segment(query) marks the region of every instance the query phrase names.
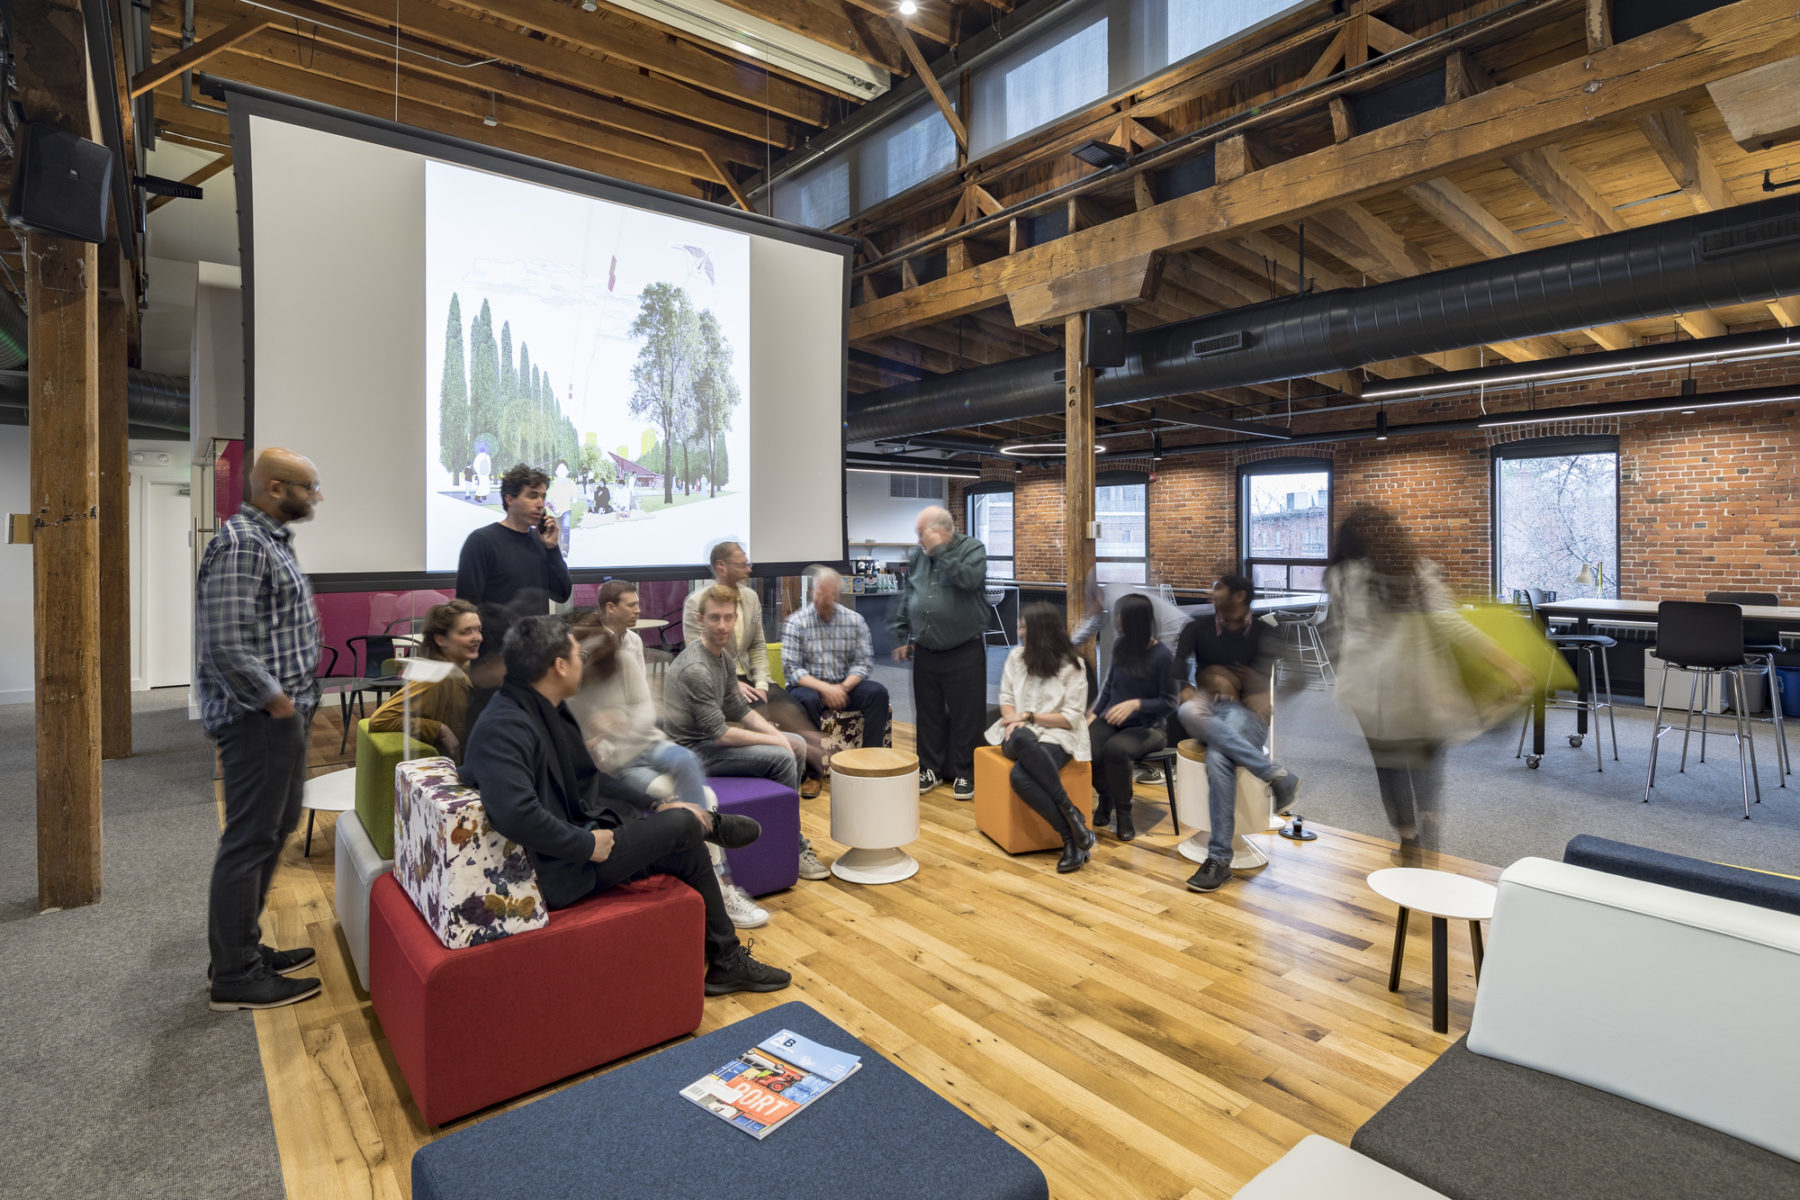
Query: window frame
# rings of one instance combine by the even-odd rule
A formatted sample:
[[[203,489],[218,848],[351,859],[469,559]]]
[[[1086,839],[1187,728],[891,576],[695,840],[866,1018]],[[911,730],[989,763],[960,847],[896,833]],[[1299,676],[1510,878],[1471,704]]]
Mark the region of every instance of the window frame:
[[[1003,579],[1016,579],[1018,571],[1017,558],[1017,515],[1016,511],[1017,491],[1015,484],[1001,480],[987,480],[970,484],[963,489],[964,529],[970,536],[974,536],[974,526],[970,502],[973,497],[983,495],[1006,494],[1013,497],[1014,503],[1012,519],[1011,539],[1013,550],[1012,554],[1000,560],[1013,563],[1012,570],[1008,575],[996,577]],[[989,578],[996,578],[990,571]]]
[[[1295,455],[1257,460],[1237,466],[1234,492],[1236,557],[1240,573],[1255,582],[1255,565],[1282,566],[1289,574],[1289,591],[1310,590],[1292,588],[1292,569],[1297,566],[1322,568],[1329,563],[1336,531],[1336,484],[1334,459]],[[1245,493],[1247,479],[1260,476],[1303,473],[1323,473],[1326,477],[1326,536],[1324,553],[1316,557],[1261,557],[1252,555]],[[1253,596],[1259,590],[1253,587]]]
[[[1616,433],[1519,439],[1490,446],[1490,504],[1490,594],[1501,599],[1501,563],[1500,463],[1512,459],[1572,457],[1578,455],[1608,453],[1614,457],[1614,521],[1615,567],[1610,583],[1621,596],[1625,591],[1622,572],[1624,564],[1621,473],[1624,461],[1619,437]]]

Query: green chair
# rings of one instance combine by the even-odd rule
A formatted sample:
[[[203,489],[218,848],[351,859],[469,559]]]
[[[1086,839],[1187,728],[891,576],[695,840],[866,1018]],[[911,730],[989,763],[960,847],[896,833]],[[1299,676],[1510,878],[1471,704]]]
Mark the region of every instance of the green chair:
[[[394,854],[395,773],[400,762],[416,758],[436,757],[440,754],[434,747],[398,732],[370,733],[368,719],[357,722],[358,735],[356,757],[355,810],[369,840],[382,859],[392,859]]]
[[[782,665],[782,643],[777,642],[766,645],[770,678],[773,683],[781,687],[786,687],[786,679]]]

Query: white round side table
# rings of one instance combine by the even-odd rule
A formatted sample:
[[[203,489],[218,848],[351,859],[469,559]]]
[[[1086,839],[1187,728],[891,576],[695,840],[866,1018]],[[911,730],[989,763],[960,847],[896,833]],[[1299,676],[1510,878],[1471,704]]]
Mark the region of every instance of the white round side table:
[[[1491,919],[1498,890],[1486,882],[1438,870],[1422,868],[1388,868],[1369,874],[1367,881],[1372,890],[1399,906],[1388,990],[1398,991],[1410,910],[1415,909],[1432,917],[1432,975],[1433,1031],[1448,1033],[1448,971],[1447,922],[1452,919],[1469,921],[1476,981],[1478,985],[1484,951],[1480,921]]]
[[[1177,846],[1177,852],[1184,858],[1199,864],[1206,860],[1211,821],[1208,800],[1210,786],[1205,763],[1206,747],[1194,738],[1178,743],[1176,765],[1176,803],[1179,820],[1195,828],[1195,832]],[[1267,832],[1269,804],[1266,785],[1239,769],[1234,772],[1235,791],[1233,856],[1230,865],[1233,870],[1253,870],[1269,864],[1268,856],[1245,836],[1249,832]]]
[[[858,748],[839,751],[831,759],[831,837],[850,848],[831,865],[832,874],[849,882],[872,885],[898,882],[916,875],[920,864],[900,848],[919,836],[918,759],[913,753],[885,748]]]
[[[355,783],[356,773],[354,768],[346,768],[309,778],[303,785],[302,807],[308,810],[303,856],[309,856],[316,811],[340,813],[353,809],[355,805]]]

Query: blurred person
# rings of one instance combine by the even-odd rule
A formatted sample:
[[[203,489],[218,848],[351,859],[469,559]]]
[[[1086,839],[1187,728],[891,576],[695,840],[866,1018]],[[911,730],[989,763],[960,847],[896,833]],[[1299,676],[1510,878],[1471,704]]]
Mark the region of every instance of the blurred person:
[[[1087,727],[1099,801],[1092,816],[1094,829],[1104,828],[1117,816],[1116,836],[1128,842],[1136,837],[1132,814],[1134,762],[1168,745],[1163,725],[1175,703],[1172,652],[1155,637],[1155,615],[1150,598],[1133,592],[1120,597],[1113,613],[1118,635],[1111,653],[1109,667]]]
[[[546,513],[557,521],[560,553],[566,559],[570,549],[570,541],[574,524],[574,511],[579,490],[576,483],[571,477],[567,461],[559,459],[555,465],[553,478],[549,481],[546,492]]]
[[[1070,642],[1061,613],[1053,605],[1038,603],[1026,607],[1019,628],[1020,644],[1007,655],[1000,686],[1000,719],[985,731],[987,743],[998,745],[1015,764],[1010,773],[1011,788],[1063,838],[1064,852],[1056,867],[1059,873],[1073,872],[1086,862],[1096,839],[1063,788],[1058,772],[1069,760],[1090,760],[1089,730],[1085,719],[1087,683],[1083,664]]]
[[[643,645],[634,628],[640,613],[638,590],[626,580],[609,580],[598,589],[597,607],[578,616],[572,628],[587,657],[580,691],[567,702],[599,769],[640,790],[654,794],[661,779],[668,777],[675,799],[716,813],[717,799],[706,789],[704,766],[693,752],[669,740],[657,724],[656,708],[649,685]],[[720,847],[708,847],[728,912],[737,928],[756,928],[768,922],[769,914],[732,882],[729,867]]]
[[[720,582],[700,594],[700,637],[688,641],[668,670],[664,688],[664,725],[671,739],[697,753],[709,775],[766,778],[798,791],[809,748],[801,735],[784,732],[751,707],[745,690],[734,676],[730,648],[741,609],[736,589]],[[802,879],[817,880],[829,877],[829,871],[815,855],[809,838],[801,837],[798,868]]]
[[[545,612],[550,601],[568,601],[573,584],[561,548],[559,521],[546,512],[547,475],[521,462],[508,470],[501,480],[502,520],[470,532],[460,552],[455,597],[474,603],[481,614],[486,653],[475,661],[470,672],[474,685],[470,702],[472,723],[498,687],[505,670],[501,653],[506,633],[517,619]]]
[[[910,552],[898,602],[892,606],[896,661],[912,661],[920,792],[928,792],[949,778],[956,800],[973,800],[973,757],[986,707],[986,549],[977,538],[956,532],[953,516],[943,507],[933,506],[923,509],[914,523],[919,545]]]
[[[728,646],[733,660],[733,672],[744,701],[752,706],[768,702],[770,674],[760,598],[746,583],[751,574],[751,563],[741,543],[727,540],[713,546],[708,557],[714,579],[692,591],[684,602],[683,615],[684,640],[689,646],[703,640],[700,600],[715,586],[727,588],[737,597],[738,614]]]
[[[870,678],[873,667],[872,634],[863,616],[839,604],[843,579],[838,572],[825,566],[812,569],[812,602],[796,611],[783,625],[782,662],[789,681],[786,692],[816,727],[826,710],[860,712],[863,716],[862,745],[878,748],[886,743],[892,710],[886,686]],[[816,775],[808,781],[813,796],[819,792]]]
[[[1340,524],[1324,579],[1338,636],[1336,696],[1357,719],[1374,760],[1383,808],[1401,841],[1400,861],[1416,864],[1438,849],[1444,747],[1478,733],[1485,722],[1469,695],[1451,646],[1481,659],[1525,692],[1533,686],[1531,674],[1457,613],[1438,566],[1418,554],[1407,532],[1387,509],[1372,506],[1355,509]]]
[[[316,960],[312,947],[279,950],[261,943],[260,917],[280,851],[298,822],[306,777],[309,726],[318,702],[319,621],[310,584],[293,551],[291,526],[310,519],[322,495],[317,469],[309,459],[284,448],[261,451],[253,463],[246,500],[221,526],[205,550],[195,583],[196,687],[205,732],[218,744],[224,820],[211,877],[208,906],[209,1004],[216,1011],[272,1008],[304,1000],[321,992],[319,979],[286,977]]]
[[[509,631],[503,653],[507,672],[498,694],[476,721],[460,773],[463,784],[478,789],[493,829],[527,848],[547,907],[556,910],[616,886],[654,874],[670,874],[700,894],[705,910],[706,995],[775,991],[789,986],[789,973],[754,960],[738,940],[703,842],[734,848],[753,843],[762,831],[754,819],[735,814],[715,814],[679,800],[656,801],[644,792],[599,770],[586,750],[582,732],[565,702],[581,688],[582,652],[564,618],[546,615],[523,618]]]
[[[471,684],[467,671],[483,645],[483,627],[478,609],[467,600],[453,600],[430,607],[419,635],[419,655],[425,659],[446,662],[456,669],[441,679],[408,680],[400,692],[390,697],[368,718],[371,733],[402,732],[410,718],[409,735],[431,746],[460,765],[469,724],[468,710]]]
[[[1250,606],[1253,588],[1248,578],[1234,574],[1222,576],[1212,587],[1213,614],[1194,617],[1182,631],[1174,653],[1174,672],[1181,702],[1203,694],[1244,704],[1266,726],[1273,716],[1267,690],[1274,644],[1268,639],[1273,627],[1257,619]]]

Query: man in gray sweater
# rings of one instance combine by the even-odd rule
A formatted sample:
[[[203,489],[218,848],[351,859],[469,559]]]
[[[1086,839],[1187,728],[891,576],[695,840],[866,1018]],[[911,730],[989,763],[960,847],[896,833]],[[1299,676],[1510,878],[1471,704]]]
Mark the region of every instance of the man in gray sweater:
[[[697,594],[701,638],[689,641],[669,668],[664,686],[664,730],[671,739],[693,751],[702,760],[709,776],[766,778],[798,791],[807,743],[797,734],[783,733],[752,707],[738,683],[731,646],[740,607],[734,588],[718,584]],[[799,856],[800,876],[812,880],[828,878],[829,872],[813,852],[809,839],[802,837]]]
[[[928,792],[947,779],[953,780],[953,796],[959,800],[973,800],[973,754],[986,726],[987,695],[985,634],[989,610],[985,601],[986,551],[980,540],[956,532],[952,515],[940,506],[924,508],[915,522],[919,547],[911,552],[899,603],[894,605],[895,660],[914,662],[914,691],[920,792]]]

